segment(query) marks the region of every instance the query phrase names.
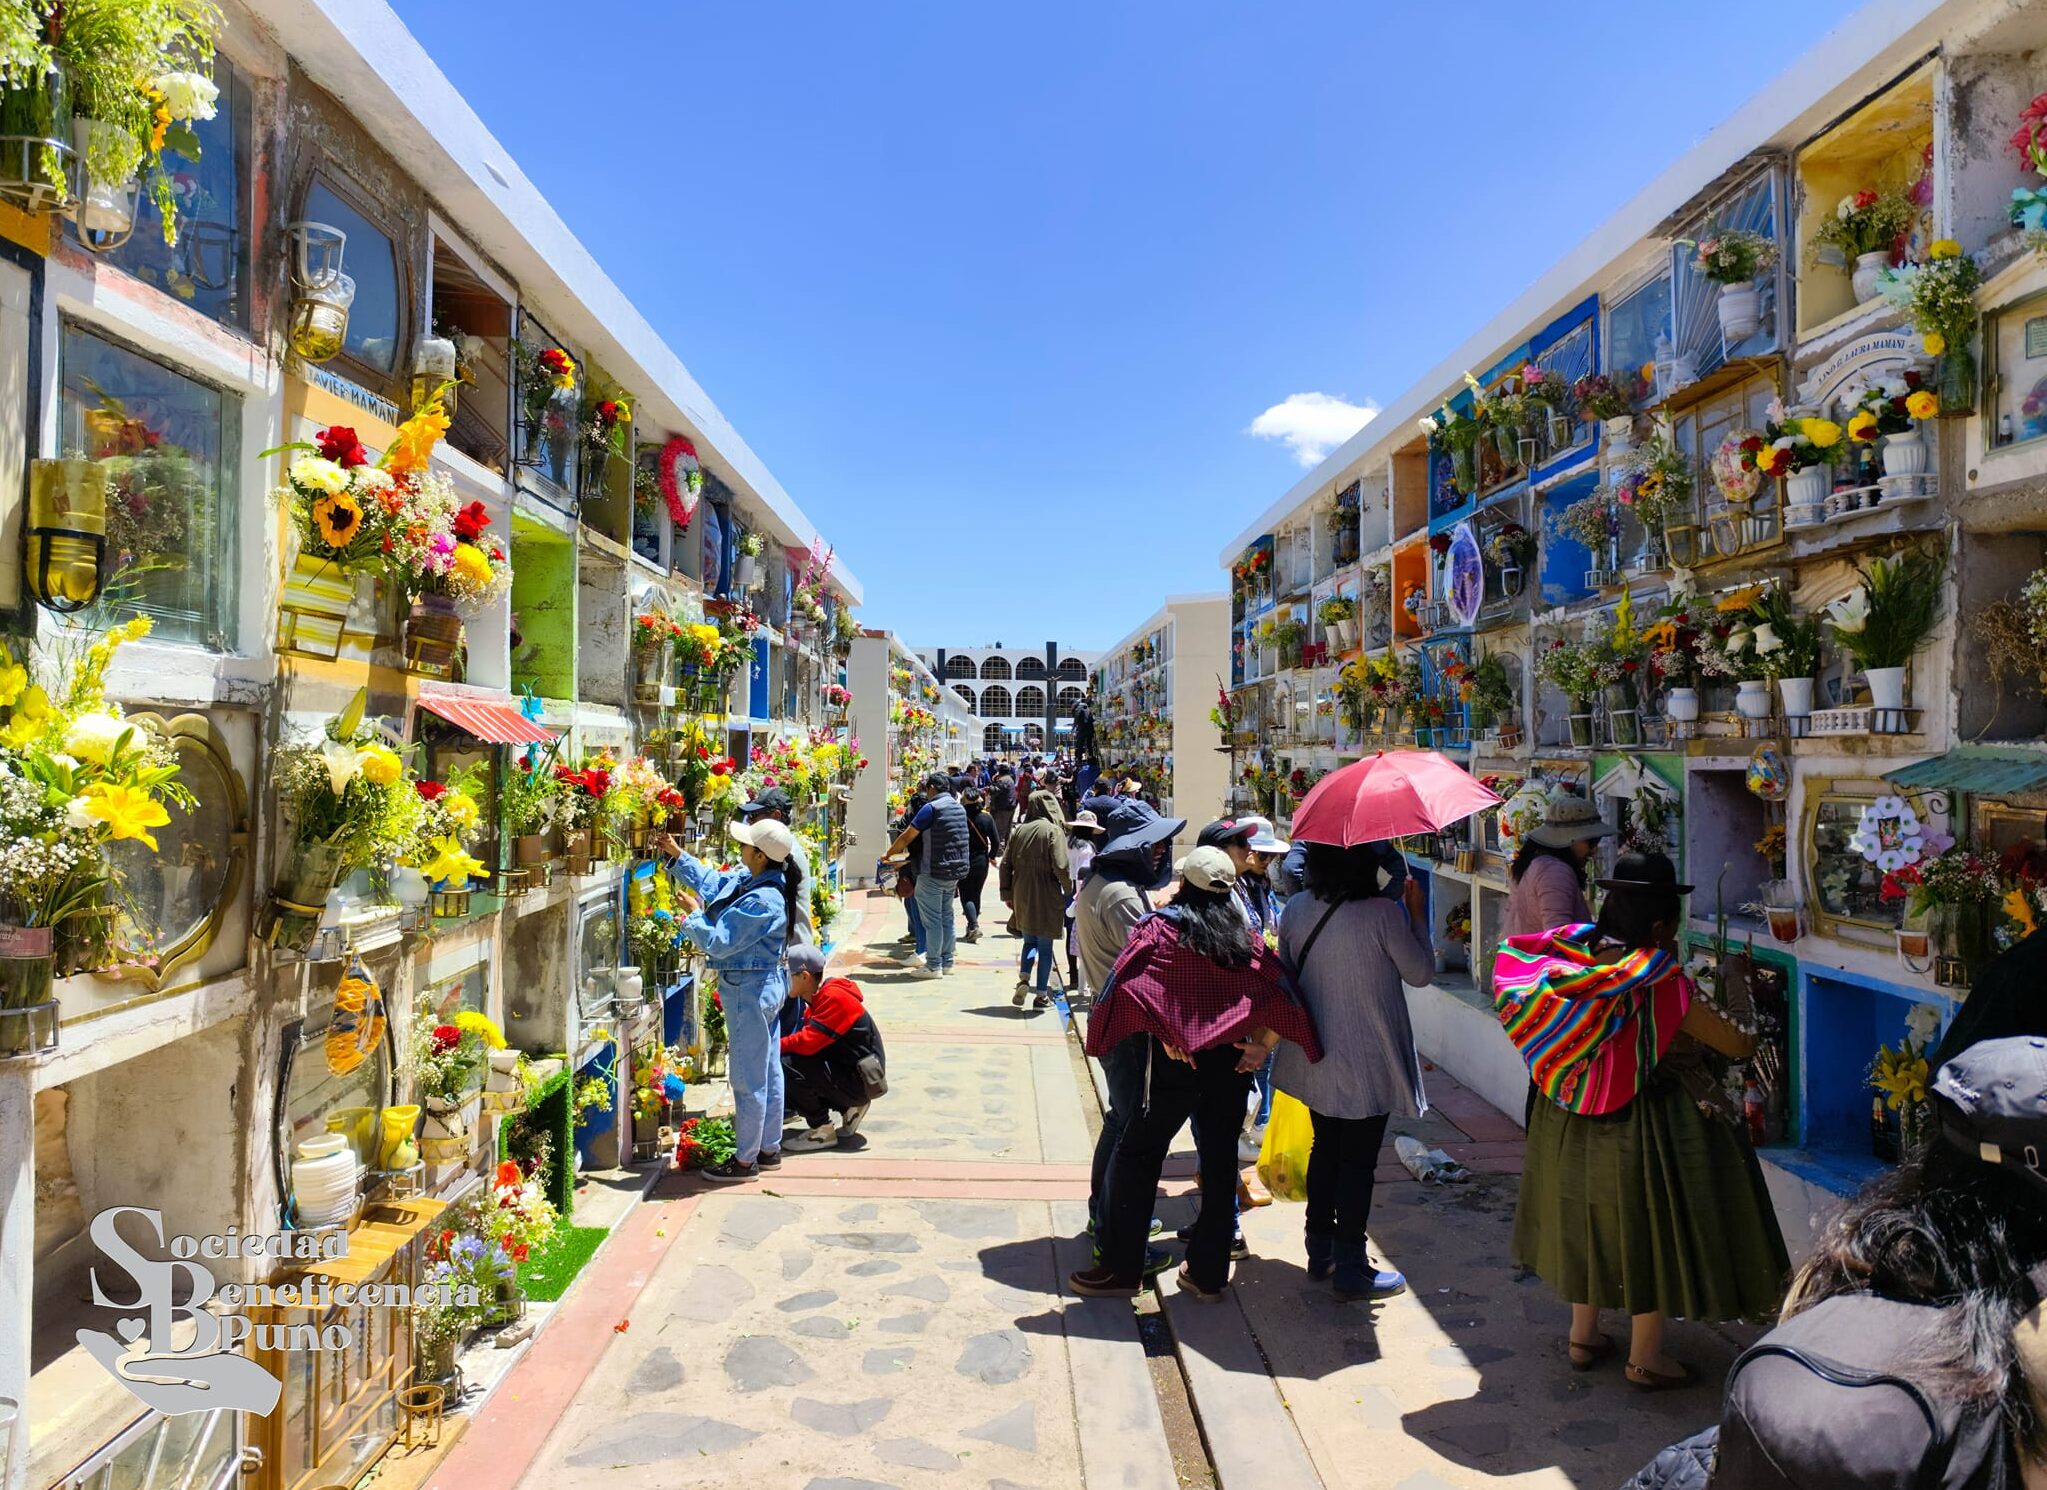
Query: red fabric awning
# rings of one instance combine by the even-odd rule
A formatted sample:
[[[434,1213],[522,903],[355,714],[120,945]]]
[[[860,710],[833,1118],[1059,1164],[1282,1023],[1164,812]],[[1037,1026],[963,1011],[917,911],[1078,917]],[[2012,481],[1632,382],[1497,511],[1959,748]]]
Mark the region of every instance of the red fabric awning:
[[[526,744],[553,743],[556,733],[529,719],[512,702],[463,697],[422,695],[419,700],[421,706],[483,741],[502,744]]]

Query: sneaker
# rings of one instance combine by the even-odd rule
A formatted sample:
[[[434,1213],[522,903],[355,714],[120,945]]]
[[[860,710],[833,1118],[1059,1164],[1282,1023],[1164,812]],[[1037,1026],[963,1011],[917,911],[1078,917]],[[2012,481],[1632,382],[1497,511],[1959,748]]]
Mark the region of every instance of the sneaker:
[[[1225,1295],[1222,1289],[1205,1289],[1193,1282],[1183,1265],[1176,1275],[1178,1292],[1198,1302],[1213,1303],[1221,1301]]]
[[[838,1132],[832,1123],[829,1122],[810,1128],[794,1141],[799,1148],[821,1148],[836,1145],[838,1138]]]
[[[758,1164],[741,1164],[735,1159],[699,1171],[705,1179],[717,1183],[732,1183],[749,1181],[759,1178],[759,1168]]]
[[[840,1139],[857,1132],[861,1123],[869,1109],[869,1104],[862,1103],[846,1109],[841,1113],[837,1131]]]
[[[759,1154],[757,1161],[758,1168],[764,1171],[779,1169],[781,1162],[780,1149],[770,1152],[764,1151]]]
[[[1051,1006],[1052,1000],[1050,993],[1043,991],[1034,991],[1032,1007],[1041,1010]]]
[[[1148,1237],[1155,1237],[1159,1236],[1163,1229],[1163,1223],[1156,1217],[1152,1217],[1149,1224]],[[1085,1233],[1089,1238],[1093,1238],[1096,1230],[1096,1224],[1092,1216],[1086,1224]]]
[[[1157,1277],[1173,1265],[1173,1260],[1170,1254],[1159,1248],[1147,1246],[1142,1276],[1146,1279]],[[1101,1262],[1101,1255],[1099,1245],[1091,1248],[1091,1257],[1098,1266]]]
[[[922,962],[913,962],[907,969],[908,976],[914,979],[925,980],[938,978],[942,976],[941,971]]]
[[[915,933],[906,933],[897,939],[897,945],[908,946],[914,946],[917,939]]]
[[[1123,1278],[1103,1267],[1097,1266],[1091,1269],[1072,1273],[1067,1280],[1067,1285],[1072,1292],[1085,1297],[1134,1297],[1142,1288],[1142,1280]]]
[[[944,964],[941,970],[941,976],[954,976],[956,964]]]
[[[970,927],[960,936],[959,940],[968,943],[974,943],[980,940],[981,934],[978,927]]]
[[[1233,1232],[1229,1255],[1231,1259],[1239,1261],[1247,1259],[1250,1255],[1247,1242],[1240,1228]],[[1191,1225],[1176,1232],[1176,1239],[1184,1244],[1191,1241],[1194,1227]]]
[[[1013,1006],[1021,1007],[1027,996],[1032,992],[1028,979],[1020,977],[1015,986],[1012,999]]]
[[[1395,1270],[1375,1269],[1370,1273],[1365,1287],[1361,1291],[1353,1287],[1337,1286],[1335,1296],[1339,1301],[1378,1300],[1405,1294],[1408,1284],[1403,1274]]]

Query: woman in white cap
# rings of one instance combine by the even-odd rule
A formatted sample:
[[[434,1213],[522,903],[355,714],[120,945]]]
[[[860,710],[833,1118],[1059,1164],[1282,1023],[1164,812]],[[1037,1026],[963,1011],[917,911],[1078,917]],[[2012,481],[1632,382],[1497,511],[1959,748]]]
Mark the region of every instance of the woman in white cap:
[[[1597,841],[1617,831],[1601,819],[1595,806],[1586,798],[1560,790],[1550,794],[1543,823],[1527,835],[1508,869],[1511,888],[1505,909],[1502,936],[1533,935],[1559,926],[1589,922],[1592,918],[1585,891],[1586,868],[1596,850]]]
[[[733,824],[729,832],[740,845],[741,870],[721,870],[680,851],[672,836],[660,835],[656,848],[667,857],[668,872],[686,889],[684,933],[703,953],[716,978],[728,1036],[728,1070],[735,1108],[736,1153],[731,1160],[702,1172],[712,1181],[728,1182],[755,1179],[762,1168],[778,1168],[784,1105],[784,1086],[777,1027],[788,984],[784,957],[796,922],[795,884],[783,869],[796,847],[790,828],[769,817]]]

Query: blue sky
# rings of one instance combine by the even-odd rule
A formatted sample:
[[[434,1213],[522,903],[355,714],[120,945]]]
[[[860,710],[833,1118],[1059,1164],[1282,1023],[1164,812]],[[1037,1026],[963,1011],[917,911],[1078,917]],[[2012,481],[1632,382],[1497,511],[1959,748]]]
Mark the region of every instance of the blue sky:
[[[865,582],[864,618],[921,644],[1043,641],[1103,647],[1144,619],[1166,593],[1222,588],[1217,550],[1301,475],[1315,435],[1356,419],[1338,406],[1389,402],[1644,183],[1855,8],[1849,0],[1717,0],[1712,7],[1585,0],[1571,7],[1180,0],[804,4],[622,0],[603,6],[497,0],[489,8],[395,0],[397,10],[477,111]]]

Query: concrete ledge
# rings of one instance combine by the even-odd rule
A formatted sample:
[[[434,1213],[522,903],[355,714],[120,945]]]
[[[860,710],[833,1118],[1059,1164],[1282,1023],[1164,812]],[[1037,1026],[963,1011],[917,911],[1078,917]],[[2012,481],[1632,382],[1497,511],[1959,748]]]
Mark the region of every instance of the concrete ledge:
[[[1417,1048],[1427,1060],[1444,1070],[1460,1085],[1517,1123],[1526,1109],[1527,1067],[1488,1006],[1433,984],[1405,989]]]

